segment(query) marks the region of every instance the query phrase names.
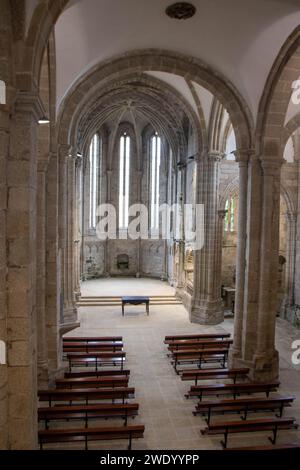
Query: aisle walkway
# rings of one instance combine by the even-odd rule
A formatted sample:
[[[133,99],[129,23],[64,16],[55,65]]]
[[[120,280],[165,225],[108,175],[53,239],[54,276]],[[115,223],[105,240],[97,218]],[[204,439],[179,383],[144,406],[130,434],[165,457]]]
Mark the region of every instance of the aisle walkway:
[[[81,308],[79,314],[81,327],[70,335],[122,335],[127,353],[127,366],[131,371],[131,384],[136,387],[136,400],[140,405],[140,414],[136,421],[145,424],[146,428],[144,440],[135,441],[134,448],[153,449],[220,449],[219,437],[202,437],[199,430],[205,426],[205,421],[200,417],[193,417],[192,412],[196,402],[184,399],[184,394],[190,384],[182,382],[175,373],[166,354],[166,349],[163,343],[164,336],[168,334],[195,333],[213,332],[221,329],[233,333],[233,320],[227,320],[219,327],[207,327],[189,323],[187,311],[180,305],[172,306],[150,307],[150,316],[146,317],[143,306],[127,306],[125,317],[121,317],[121,310],[115,307],[95,308]],[[289,393],[297,395],[298,399],[293,407],[292,414],[300,421],[300,367],[293,367],[290,362],[290,345],[293,338],[297,336],[297,331],[284,321],[279,321],[277,331],[278,343],[281,359],[282,372],[281,379],[282,385],[280,393]],[[96,443],[90,448],[124,449],[124,443],[101,443]],[[247,445],[249,441],[247,435],[232,437],[232,442],[236,445]],[[255,437],[251,434],[251,444],[255,445],[264,442],[264,436]],[[285,442],[289,439],[288,432],[280,434]],[[137,284],[135,292],[140,292]],[[95,280],[93,288],[97,287]]]

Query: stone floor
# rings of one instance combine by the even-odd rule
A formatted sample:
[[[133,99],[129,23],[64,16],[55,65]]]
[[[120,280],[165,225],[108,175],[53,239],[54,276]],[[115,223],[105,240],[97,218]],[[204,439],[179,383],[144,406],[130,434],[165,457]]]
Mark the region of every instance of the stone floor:
[[[124,317],[121,316],[121,309],[113,307],[100,308],[96,307],[81,308],[79,314],[81,326],[69,335],[122,335],[127,353],[127,366],[131,371],[130,384],[136,388],[136,400],[140,405],[140,415],[132,422],[143,423],[145,427],[145,438],[134,442],[134,449],[220,449],[220,437],[203,437],[199,431],[206,426],[203,418],[191,415],[195,405],[195,400],[185,400],[184,394],[191,384],[181,381],[174,371],[166,354],[166,349],[163,340],[165,335],[175,333],[207,333],[223,330],[233,333],[233,319],[227,319],[218,327],[207,327],[189,323],[187,312],[180,304],[173,306],[150,306],[150,317],[145,316],[144,306],[128,306]],[[281,384],[280,393],[297,395],[297,399],[292,409],[286,411],[286,416],[294,416],[300,421],[300,366],[293,366],[291,362],[291,344],[294,339],[300,339],[300,332],[283,320],[278,320],[276,336],[277,346],[280,354]],[[168,293],[171,287],[159,281],[136,279],[108,280],[99,281],[90,281],[84,284],[81,292],[94,292],[112,295],[121,295],[125,293],[146,294],[163,293]],[[234,435],[229,437],[229,446],[267,444],[268,433],[259,433],[256,437],[254,434]],[[92,444],[90,448],[103,449],[125,449],[127,443],[120,441],[109,443],[103,442]],[[300,441],[300,431],[280,431],[278,442]],[[215,420],[223,420],[223,416],[217,415]],[[226,415],[235,420],[238,415]],[[103,425],[103,421],[96,424]]]

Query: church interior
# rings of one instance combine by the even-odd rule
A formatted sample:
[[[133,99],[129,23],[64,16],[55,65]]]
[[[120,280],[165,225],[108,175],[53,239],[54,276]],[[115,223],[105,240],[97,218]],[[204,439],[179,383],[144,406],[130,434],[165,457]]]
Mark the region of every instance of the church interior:
[[[300,449],[300,233],[300,5],[298,0],[226,0],[194,0],[174,3],[170,0],[0,0],[0,450],[120,449],[217,450],[228,449],[251,450]]]

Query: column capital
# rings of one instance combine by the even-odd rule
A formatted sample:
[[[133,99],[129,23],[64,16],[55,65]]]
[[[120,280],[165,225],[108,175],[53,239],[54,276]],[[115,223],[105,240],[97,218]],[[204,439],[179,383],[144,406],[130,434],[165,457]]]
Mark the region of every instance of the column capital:
[[[222,161],[224,159],[225,155],[225,153],[217,151],[209,151],[205,153],[205,157],[206,156],[208,160],[215,162],[213,163],[218,163]]]
[[[280,159],[274,158],[272,159],[265,159],[261,160],[261,166],[263,170],[264,175],[273,176],[277,176],[280,172],[283,161],[283,158],[282,160]]]
[[[287,221],[291,223],[296,223],[297,221],[297,214],[293,212],[287,212],[285,215]]]
[[[37,92],[19,92],[16,99],[15,106],[15,111],[18,113],[32,114],[37,122],[40,118],[46,114],[45,108],[39,95]]]
[[[68,158],[73,158],[73,155],[71,154],[72,148],[70,145],[66,144],[59,144],[58,148],[58,152],[59,158],[60,159],[67,161]]]
[[[244,149],[240,148],[242,149],[237,149],[231,153],[233,153],[235,155],[236,161],[237,162],[241,164],[245,164],[248,163],[249,160],[254,158],[255,156],[255,151],[253,148],[245,149]]]
[[[219,210],[218,213],[219,217],[224,220],[228,211],[226,210]]]
[[[83,157],[81,156],[75,155],[77,156],[73,158],[75,158],[75,164],[77,168],[81,168],[83,161]]]

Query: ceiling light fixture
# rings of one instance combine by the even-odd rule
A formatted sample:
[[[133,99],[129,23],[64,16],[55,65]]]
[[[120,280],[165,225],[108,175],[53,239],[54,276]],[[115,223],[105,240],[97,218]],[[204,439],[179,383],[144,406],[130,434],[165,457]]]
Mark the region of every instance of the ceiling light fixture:
[[[44,116],[41,117],[38,121],[39,124],[48,124],[50,123],[50,119],[44,115]]]
[[[166,10],[166,14],[170,17],[174,19],[182,20],[183,19],[185,20],[191,18],[195,15],[196,11],[196,7],[190,3],[184,2],[178,2],[169,6]]]

